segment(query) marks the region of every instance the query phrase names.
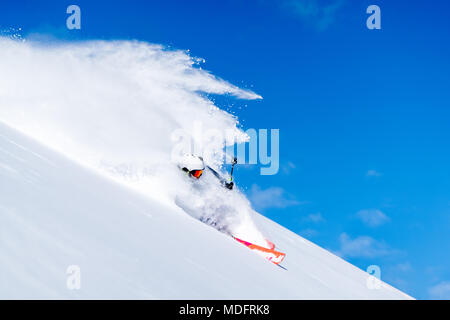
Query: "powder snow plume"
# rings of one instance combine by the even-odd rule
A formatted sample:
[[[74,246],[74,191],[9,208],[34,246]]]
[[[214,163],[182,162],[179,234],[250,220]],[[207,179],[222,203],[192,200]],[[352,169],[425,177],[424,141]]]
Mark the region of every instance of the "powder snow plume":
[[[244,195],[238,191],[231,193],[218,186],[216,181],[205,179],[199,189],[181,174],[171,158],[173,146],[173,131],[182,130],[194,136],[195,124],[200,123],[204,131],[211,129],[232,132],[235,141],[242,142],[247,138],[244,132],[237,128],[237,118],[218,108],[204,94],[226,94],[242,99],[260,99],[260,95],[239,88],[196,66],[201,60],[192,57],[182,50],[168,50],[162,46],[136,41],[100,41],[43,43],[31,41],[16,41],[6,38],[0,38],[0,120],[76,161],[169,205],[177,205],[196,218],[206,222],[213,220],[215,227],[260,244],[264,241],[251,220],[252,209]],[[215,158],[208,160],[220,167],[223,154],[224,141],[218,141],[207,146],[214,149]]]

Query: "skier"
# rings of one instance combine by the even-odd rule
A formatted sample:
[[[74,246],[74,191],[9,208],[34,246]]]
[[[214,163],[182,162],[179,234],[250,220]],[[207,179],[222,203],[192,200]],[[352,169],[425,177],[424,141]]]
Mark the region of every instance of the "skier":
[[[224,201],[219,197],[211,197],[211,193],[205,192],[200,185],[196,185],[197,192],[191,194],[177,195],[175,203],[192,216],[226,234],[230,236],[273,263],[278,265],[284,259],[285,254],[276,250],[274,244],[266,239],[264,239],[266,243],[259,245],[249,242],[235,236],[233,230],[236,229],[232,226],[241,221],[240,217],[239,207],[235,207]],[[215,170],[205,164],[202,157],[191,154],[185,154],[178,163],[179,168],[192,178],[198,180],[207,171],[211,172],[226,189],[232,190],[234,185],[232,178],[234,165],[238,162],[236,158],[233,159],[231,169],[230,178],[228,179]],[[228,194],[230,197],[237,194]],[[193,196],[197,200],[193,201]]]
[[[232,180],[233,169],[235,164],[237,163],[237,159],[235,157],[232,163],[231,175],[229,181],[226,179],[219,173],[208,165],[205,166],[204,161],[202,157],[191,154],[185,154],[182,158],[179,164],[179,168],[191,177],[197,179],[198,179],[202,176],[206,169],[212,173],[220,182],[223,186],[230,190],[232,190],[234,186],[234,182]]]

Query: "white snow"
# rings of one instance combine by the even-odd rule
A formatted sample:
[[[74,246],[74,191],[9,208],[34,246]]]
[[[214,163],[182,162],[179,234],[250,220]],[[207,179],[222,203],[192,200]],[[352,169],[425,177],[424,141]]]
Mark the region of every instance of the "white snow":
[[[194,125],[197,120],[204,129],[217,129],[232,132],[236,141],[245,141],[245,134],[237,128],[237,119],[216,107],[200,93],[231,94],[244,99],[259,99],[258,94],[240,89],[194,66],[195,59],[180,51],[168,51],[161,47],[137,42],[96,42],[48,45],[0,39],[0,179],[0,298],[76,299],[80,298],[193,299],[406,299],[411,297],[384,283],[377,289],[371,289],[369,275],[334,255],[258,214],[239,190],[231,192],[219,186],[213,177],[206,175],[195,184],[184,176],[171,161],[173,131],[181,129],[189,133],[195,141],[213,151],[209,160],[219,167],[223,142],[203,142]],[[261,244],[268,238],[287,254],[281,268],[265,260],[228,236],[226,231],[247,240]],[[72,291],[67,286],[68,266],[79,266],[81,273],[81,289]],[[199,221],[215,221],[221,232]]]

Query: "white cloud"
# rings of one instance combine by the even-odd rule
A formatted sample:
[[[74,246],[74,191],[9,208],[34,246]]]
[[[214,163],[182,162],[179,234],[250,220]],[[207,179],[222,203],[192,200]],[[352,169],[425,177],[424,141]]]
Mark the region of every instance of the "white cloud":
[[[312,223],[317,223],[324,222],[325,220],[323,217],[321,213],[316,213],[314,214],[310,214],[303,219],[305,221],[314,222]]]
[[[404,262],[406,263],[401,263],[394,266],[394,270],[396,270],[402,272],[408,272],[414,270],[409,262]]]
[[[433,282],[438,282],[442,277],[445,272],[446,268],[442,266],[429,266],[425,268],[425,273],[428,279]]]
[[[303,230],[302,230],[298,233],[302,236],[308,238],[314,237],[314,236],[318,235],[318,231],[313,229],[308,228]]]
[[[387,216],[381,211],[377,209],[364,209],[366,210],[361,210],[357,212],[356,216],[367,225],[371,227],[377,227],[381,225],[390,221],[390,218]]]
[[[436,299],[449,300],[450,298],[450,281],[443,281],[436,285],[430,288],[429,288],[428,292],[431,299]]]
[[[340,244],[340,249],[335,253],[342,257],[356,257],[373,258],[391,254],[392,252],[385,243],[376,240],[368,236],[361,236],[351,239],[346,233],[342,233],[339,238]]]
[[[281,168],[282,172],[285,174],[289,174],[294,170],[296,169],[296,165],[293,162],[289,161],[288,162],[282,165]]]
[[[336,13],[342,6],[344,1],[340,0],[324,3],[319,0],[291,0],[286,2],[285,1],[285,5],[292,10],[294,14],[306,23],[313,26],[319,30],[324,30],[330,26],[335,20]]]
[[[266,189],[262,189],[258,186],[255,183],[250,190],[249,197],[255,209],[260,210],[268,208],[285,208],[291,206],[299,205],[300,202],[287,195],[283,188],[277,187],[270,187]]]
[[[366,174],[367,177],[378,177],[382,175],[383,174],[375,170],[370,169],[372,170],[368,170]]]

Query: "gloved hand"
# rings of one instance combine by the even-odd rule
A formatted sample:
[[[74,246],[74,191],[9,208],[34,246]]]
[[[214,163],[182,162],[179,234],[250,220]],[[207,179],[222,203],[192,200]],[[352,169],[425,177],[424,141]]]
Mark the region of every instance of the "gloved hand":
[[[234,185],[234,182],[228,182],[230,183],[225,183],[225,187],[229,189],[230,190],[232,190]]]

